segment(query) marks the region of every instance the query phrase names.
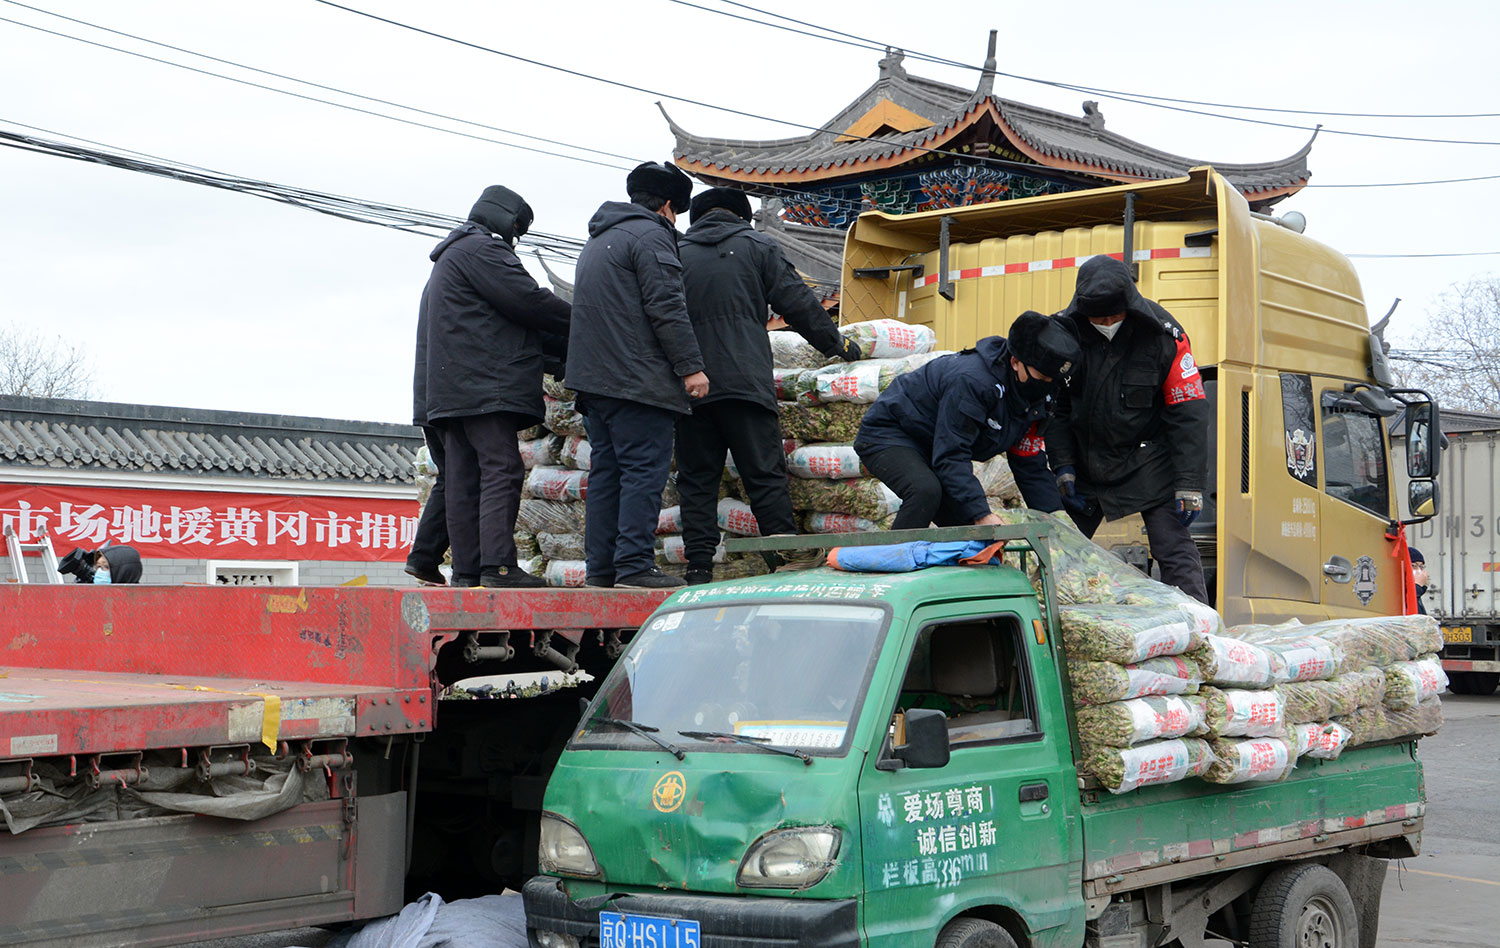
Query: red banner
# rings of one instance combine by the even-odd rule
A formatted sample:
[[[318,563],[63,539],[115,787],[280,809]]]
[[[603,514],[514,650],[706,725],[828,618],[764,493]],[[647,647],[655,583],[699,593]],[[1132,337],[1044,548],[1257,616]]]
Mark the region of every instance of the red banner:
[[[55,550],[60,557],[78,546],[91,550],[107,543],[133,546],[143,557],[184,559],[404,561],[416,530],[419,508],[414,500],[64,486],[0,484],[0,533],[12,525],[22,543],[35,543],[42,523],[50,529]]]

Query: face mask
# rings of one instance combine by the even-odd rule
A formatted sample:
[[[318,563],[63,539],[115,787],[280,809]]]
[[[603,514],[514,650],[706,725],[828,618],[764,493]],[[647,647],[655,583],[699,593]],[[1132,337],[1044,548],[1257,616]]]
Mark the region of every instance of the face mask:
[[[1107,339],[1112,341],[1118,331],[1124,324],[1124,320],[1108,325],[1097,323],[1091,321],[1091,325]]]
[[[1057,383],[1044,381],[1037,379],[1031,379],[1024,381],[1018,381],[1015,386],[1017,391],[1025,400],[1029,404],[1035,404],[1054,394],[1057,390]]]
[[[94,575],[93,583],[97,585],[102,584],[110,584],[110,573],[108,568],[96,568]]]

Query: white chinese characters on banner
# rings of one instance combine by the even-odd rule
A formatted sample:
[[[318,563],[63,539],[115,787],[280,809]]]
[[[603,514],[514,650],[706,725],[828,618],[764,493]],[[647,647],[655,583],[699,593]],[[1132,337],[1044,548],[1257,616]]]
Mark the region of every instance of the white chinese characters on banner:
[[[145,557],[262,558],[280,556],[298,559],[394,560],[403,558],[416,533],[417,503],[382,499],[302,497],[138,490],[108,490],[0,485],[0,528],[13,527],[21,543],[32,543],[47,529],[60,555],[75,547],[93,548],[107,544],[132,545]]]

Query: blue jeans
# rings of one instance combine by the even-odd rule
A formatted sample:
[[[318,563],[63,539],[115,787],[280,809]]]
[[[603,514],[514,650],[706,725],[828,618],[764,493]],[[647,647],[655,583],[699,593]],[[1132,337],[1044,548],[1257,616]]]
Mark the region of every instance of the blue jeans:
[[[676,413],[628,400],[588,395],[584,400],[591,455],[586,502],[585,546],[588,576],[597,580],[614,580],[647,570],[655,566],[654,543],[663,492],[670,469]]]

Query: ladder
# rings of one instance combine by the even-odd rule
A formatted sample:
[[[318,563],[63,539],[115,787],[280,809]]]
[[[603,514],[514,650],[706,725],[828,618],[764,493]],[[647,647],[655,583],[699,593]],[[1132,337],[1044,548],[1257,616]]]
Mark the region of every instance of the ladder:
[[[16,582],[24,584],[32,582],[29,578],[24,559],[25,554],[41,556],[45,576],[39,583],[59,584],[63,582],[62,576],[58,571],[58,563],[50,537],[50,530],[45,524],[41,524],[36,531],[38,542],[22,544],[13,524],[5,524],[4,535],[12,571]]]

